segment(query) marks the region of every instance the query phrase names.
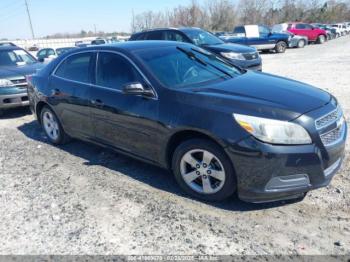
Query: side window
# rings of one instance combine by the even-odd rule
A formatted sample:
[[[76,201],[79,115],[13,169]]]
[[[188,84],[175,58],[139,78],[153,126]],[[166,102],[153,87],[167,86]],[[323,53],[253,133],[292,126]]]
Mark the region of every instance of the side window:
[[[296,24],[295,28],[298,29],[305,29],[305,25],[303,24]]]
[[[47,56],[54,55],[55,55],[55,51],[52,49],[48,49],[47,52]]]
[[[46,56],[46,51],[48,50],[45,49],[43,49],[39,51],[37,55],[38,58],[45,58]]]
[[[117,54],[105,52],[99,53],[97,67],[96,85],[110,88],[118,90],[122,90],[123,86],[126,84],[136,82],[140,82],[142,78],[135,68],[128,60],[121,56]]]
[[[267,27],[263,26],[259,26],[259,31],[260,35],[267,35],[271,32],[270,31]]]
[[[165,40],[171,41],[184,42],[188,42],[180,33],[173,31],[166,31],[165,34]]]
[[[91,53],[81,53],[83,54],[79,54],[73,55],[67,58],[58,68],[55,73],[56,76],[64,78],[69,80],[76,81],[84,83],[91,83],[90,70],[91,66],[93,66],[93,54]]]
[[[153,31],[148,33],[147,32],[146,39],[149,40],[164,40],[163,37],[163,31]]]
[[[305,26],[305,29],[310,30],[313,28],[311,25],[307,24],[303,25]]]

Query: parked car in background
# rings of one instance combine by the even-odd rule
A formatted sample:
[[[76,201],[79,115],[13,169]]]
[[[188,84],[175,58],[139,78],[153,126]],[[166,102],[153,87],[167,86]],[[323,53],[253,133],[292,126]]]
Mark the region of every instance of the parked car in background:
[[[325,30],[327,33],[327,40],[331,40],[336,38],[337,37],[337,33],[335,28],[330,27],[324,24],[316,23],[312,23],[311,25],[317,28],[319,28]]]
[[[29,47],[28,50],[28,51],[32,52],[36,52],[40,50],[39,49],[38,45],[34,44],[34,45]]]
[[[4,113],[4,110],[15,107],[28,106],[29,104],[27,90],[27,83],[26,76],[34,73],[44,65],[40,64],[34,57],[24,50],[18,47],[14,46],[0,46],[0,115]]]
[[[37,55],[36,55],[39,62],[46,62],[50,61],[67,52],[75,48],[73,47],[64,47],[62,48],[55,48],[57,49],[51,48],[45,48],[38,51]]]
[[[185,27],[187,28],[165,28],[149,30],[133,34],[128,41],[145,40],[161,40],[185,42],[193,44],[201,47],[236,65],[245,69],[248,69],[262,71],[262,61],[260,56],[256,49],[254,48],[236,44],[226,43],[222,40],[211,33],[199,28]]]
[[[277,53],[284,53],[289,44],[290,36],[289,34],[281,33],[275,33],[271,31],[269,27],[262,25],[247,25],[243,26],[239,26],[235,27],[233,32],[233,36],[224,38],[226,42],[248,45],[256,48],[263,51],[269,51],[273,50]]]
[[[288,24],[286,23],[281,23],[283,24],[278,24],[273,26],[271,30],[274,33],[285,33],[290,35],[289,46],[291,48],[304,48],[307,44],[308,46],[308,39],[306,36],[296,35],[293,34],[287,30],[288,26]]]
[[[327,92],[297,81],[249,70],[240,70],[198,46],[172,41],[137,41],[113,45],[95,46],[71,52],[58,58],[32,77],[28,88],[30,105],[50,142],[57,145],[68,142],[71,137],[101,145],[172,171],[178,183],[186,192],[199,199],[214,201],[226,199],[237,192],[240,199],[251,202],[262,202],[303,197],[307,191],[327,186],[340,168],[344,158],[347,130],[347,125],[340,106],[335,98]]]
[[[98,38],[96,39],[92,41],[91,40],[91,45],[101,45],[109,43],[110,42],[106,39],[102,38]]]
[[[288,23],[288,26],[287,30],[295,35],[300,35],[305,36],[307,37],[309,42],[315,42],[321,44],[322,44],[327,41],[327,33],[325,30],[313,27],[311,24],[296,22],[292,23]]]
[[[344,24],[340,24],[341,23],[337,24],[333,24],[331,25],[332,27],[337,29],[339,34],[341,35],[339,36],[343,36],[346,35],[346,31],[343,25]]]

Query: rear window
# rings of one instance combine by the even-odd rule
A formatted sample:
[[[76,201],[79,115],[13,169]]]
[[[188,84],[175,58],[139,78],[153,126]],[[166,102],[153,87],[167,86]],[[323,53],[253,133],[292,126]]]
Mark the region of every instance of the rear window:
[[[236,26],[233,33],[238,34],[245,34],[245,28],[242,26],[238,26],[237,28]]]

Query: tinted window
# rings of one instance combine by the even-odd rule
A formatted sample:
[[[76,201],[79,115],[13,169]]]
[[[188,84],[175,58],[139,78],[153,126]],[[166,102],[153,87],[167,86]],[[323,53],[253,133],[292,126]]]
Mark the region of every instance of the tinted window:
[[[81,53],[83,54],[79,54],[73,55],[69,57],[61,64],[57,70],[56,69],[55,75],[66,79],[85,83],[91,83],[90,73],[90,69],[93,64],[93,54],[91,53]]]
[[[121,90],[125,84],[130,83],[136,82],[140,82],[141,78],[136,70],[133,65],[131,65],[129,61],[123,57],[117,54],[111,53],[99,53],[98,60],[97,71],[96,84],[99,86],[111,88]]]
[[[245,34],[245,28],[242,26],[237,26],[239,27],[235,27],[234,32],[236,34]]]
[[[305,29],[305,24],[296,24],[295,28],[298,29]]]
[[[309,29],[308,30],[313,28],[313,26],[308,24],[303,25],[305,26],[305,29]]]
[[[173,31],[166,31],[165,34],[165,40],[172,41],[184,42],[188,42],[183,35],[177,32]]]
[[[170,88],[179,88],[212,81],[223,81],[230,78],[229,74],[233,77],[240,74],[240,73],[235,67],[231,66],[216,58],[216,57],[202,49],[198,48],[192,49],[190,45],[189,47],[184,47],[185,52],[191,52],[192,55],[189,55],[180,50],[175,47],[165,47],[154,50],[147,50],[137,51],[136,53],[148,68],[157,78],[162,84]]]
[[[154,31],[147,33],[146,36],[146,40],[163,40],[163,31]]]

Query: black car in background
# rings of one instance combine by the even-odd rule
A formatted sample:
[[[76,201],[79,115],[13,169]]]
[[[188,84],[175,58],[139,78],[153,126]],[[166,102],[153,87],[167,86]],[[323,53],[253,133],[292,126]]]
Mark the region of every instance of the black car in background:
[[[203,48],[231,62],[235,65],[245,69],[249,69],[253,70],[262,71],[262,61],[256,49],[252,47],[237,44],[227,43],[211,33],[198,28],[184,27],[186,28],[166,28],[149,30],[133,34],[128,41],[153,40],[162,40],[184,42],[193,44]]]
[[[3,114],[5,109],[17,107],[28,106],[29,104],[27,92],[27,83],[26,76],[35,73],[39,69],[43,67],[33,56],[24,50],[14,45],[7,45],[1,46],[0,44],[0,115]]]
[[[198,198],[206,200],[223,200],[237,191],[241,199],[252,202],[260,202],[301,197],[310,190],[328,185],[342,163],[347,132],[347,127],[340,105],[332,95],[309,85],[264,73],[247,70],[241,70],[203,49],[191,44],[165,41],[136,41],[112,45],[97,46],[81,49],[62,55],[32,77],[28,89],[31,108],[37,117],[50,141],[55,144],[65,143],[72,137],[92,142],[156,165],[172,170],[179,184],[185,191]]]

